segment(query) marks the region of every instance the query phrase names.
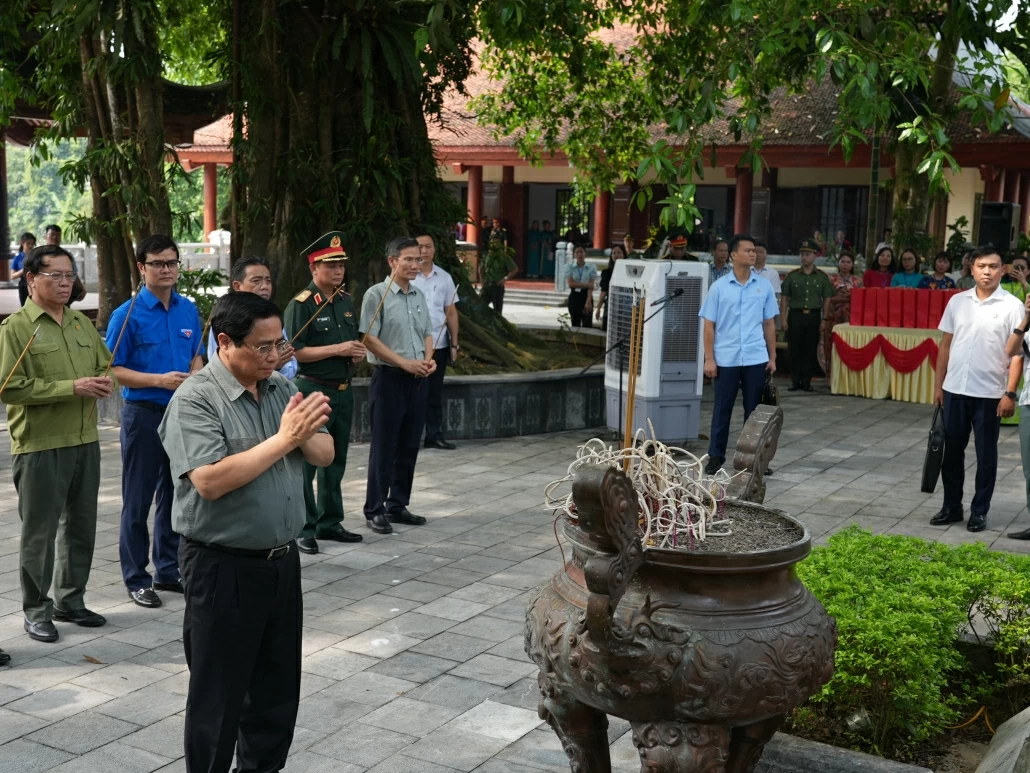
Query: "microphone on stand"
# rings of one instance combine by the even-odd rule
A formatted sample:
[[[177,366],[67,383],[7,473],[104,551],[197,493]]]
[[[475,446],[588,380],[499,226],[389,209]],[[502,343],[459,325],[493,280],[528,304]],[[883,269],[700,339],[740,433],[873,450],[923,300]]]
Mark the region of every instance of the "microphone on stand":
[[[650,304],[651,308],[660,304],[669,302],[673,299],[683,294],[684,290],[681,288],[674,290],[666,296],[655,301]]]

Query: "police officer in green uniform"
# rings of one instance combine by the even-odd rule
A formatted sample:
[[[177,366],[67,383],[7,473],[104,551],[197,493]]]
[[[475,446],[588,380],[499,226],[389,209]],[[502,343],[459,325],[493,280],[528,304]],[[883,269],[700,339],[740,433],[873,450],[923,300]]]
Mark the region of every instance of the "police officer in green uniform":
[[[342,245],[343,233],[331,231],[315,241],[302,254],[308,261],[313,281],[289,303],[284,314],[287,335],[296,339],[293,343],[299,368],[295,384],[304,397],[318,390],[329,396],[331,413],[327,428],[334,441],[335,457],[330,466],[319,468],[304,462],[306,522],[297,542],[299,550],[306,553],[318,553],[317,539],[345,542],[360,542],[362,537],[343,528],[344,513],[341,487],[344,475],[353,415],[353,395],[349,385],[355,364],[365,357],[366,349],[358,339],[358,321],[351,296],[341,289],[345,276],[346,253]],[[317,502],[312,484],[317,474],[318,485]]]
[[[782,283],[781,296],[781,315],[782,325],[787,337],[792,377],[792,385],[788,391],[812,391],[811,379],[817,367],[817,348],[822,337],[821,332],[826,319],[829,301],[833,293],[833,287],[827,275],[813,265],[820,246],[812,239],[804,239],[799,248],[801,267],[789,273]]]

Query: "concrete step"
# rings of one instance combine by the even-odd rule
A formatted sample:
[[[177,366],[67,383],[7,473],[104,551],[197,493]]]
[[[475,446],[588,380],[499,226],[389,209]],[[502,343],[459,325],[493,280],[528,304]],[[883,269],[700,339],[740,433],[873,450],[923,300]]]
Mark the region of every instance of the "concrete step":
[[[505,304],[509,303],[522,305],[562,307],[566,304],[568,294],[542,290],[525,290],[512,288],[505,291]]]

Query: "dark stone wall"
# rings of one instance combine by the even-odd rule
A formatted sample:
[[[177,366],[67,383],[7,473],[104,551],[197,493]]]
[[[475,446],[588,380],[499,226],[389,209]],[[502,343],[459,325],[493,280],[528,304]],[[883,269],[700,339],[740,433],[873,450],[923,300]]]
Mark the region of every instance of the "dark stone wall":
[[[605,425],[604,382],[604,365],[596,365],[580,376],[581,368],[521,374],[509,374],[490,376],[447,376],[444,383],[445,436],[449,439],[495,438],[601,426]],[[370,437],[367,407],[369,379],[355,379],[353,383],[355,409],[351,442],[368,442]],[[119,393],[99,403],[100,420],[116,424],[120,423],[122,403]]]

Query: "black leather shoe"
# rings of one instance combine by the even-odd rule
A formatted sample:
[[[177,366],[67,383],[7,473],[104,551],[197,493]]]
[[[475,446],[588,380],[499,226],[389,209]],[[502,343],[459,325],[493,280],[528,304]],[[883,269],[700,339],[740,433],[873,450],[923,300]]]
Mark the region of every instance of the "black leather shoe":
[[[794,392],[803,390],[801,386],[796,384],[792,384],[788,389],[787,391],[790,392]]]
[[[129,591],[129,596],[133,602],[142,607],[149,608],[156,608],[162,606],[162,601],[153,588],[142,588],[135,591]]]
[[[353,543],[360,542],[364,539],[361,535],[348,531],[341,526],[337,529],[324,532],[316,533],[316,538],[323,540],[340,542],[345,543]]]
[[[173,582],[154,582],[152,587],[156,591],[174,592],[175,593],[184,594],[184,589],[180,579]]]
[[[986,530],[986,514],[971,514],[966,529],[970,532],[980,532]]]
[[[35,622],[24,620],[24,629],[28,634],[30,638],[37,641],[50,643],[58,640],[59,636],[57,629],[51,621]]]
[[[307,538],[299,538],[297,541],[298,550],[307,554],[319,554],[319,548],[316,539],[308,536]]]
[[[764,476],[771,476],[775,473],[774,472],[772,468],[767,468],[764,472]]]
[[[1006,535],[1008,538],[1018,540],[1030,540],[1030,528],[1022,531],[1010,533]]]
[[[387,520],[391,523],[396,523],[417,526],[426,524],[426,518],[411,513],[405,508],[398,511],[387,513]]]
[[[962,511],[948,511],[943,509],[930,519],[929,524],[935,526],[944,526],[963,521],[963,516]]]
[[[0,648],[0,666],[9,664],[11,660],[11,656]]]
[[[725,461],[725,459],[721,457],[710,457],[710,458],[705,468],[705,473],[708,475],[715,475],[722,467]]]
[[[378,514],[371,518],[366,518],[368,528],[377,533],[384,534],[389,534],[393,532],[393,529],[385,514]]]
[[[432,440],[427,439],[424,444],[424,448],[434,448],[444,450],[452,450],[456,449],[456,445],[442,438],[438,439]]]
[[[77,610],[65,611],[55,607],[53,611],[53,619],[57,621],[73,623],[85,627],[100,627],[106,624],[106,618],[85,608]]]

